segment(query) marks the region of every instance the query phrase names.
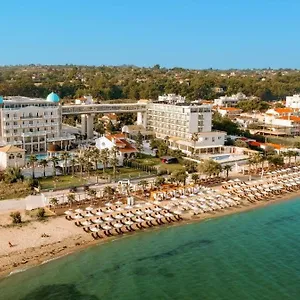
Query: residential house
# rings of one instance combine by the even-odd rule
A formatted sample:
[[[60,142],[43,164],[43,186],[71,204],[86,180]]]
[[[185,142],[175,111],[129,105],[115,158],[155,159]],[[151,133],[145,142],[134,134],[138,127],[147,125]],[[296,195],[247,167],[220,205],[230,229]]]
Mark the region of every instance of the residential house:
[[[25,165],[25,150],[21,148],[17,147],[13,145],[6,145],[8,146],[1,147],[0,150],[0,170],[5,170],[6,168],[13,167],[24,167]]]

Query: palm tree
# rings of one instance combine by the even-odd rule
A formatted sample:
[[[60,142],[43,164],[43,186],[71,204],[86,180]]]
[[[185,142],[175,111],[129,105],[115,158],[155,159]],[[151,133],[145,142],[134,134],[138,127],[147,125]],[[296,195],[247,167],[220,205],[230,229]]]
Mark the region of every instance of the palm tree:
[[[73,193],[69,193],[67,196],[67,200],[70,206],[75,202],[75,194]]]
[[[110,186],[106,186],[103,190],[103,195],[108,197],[109,198],[115,194],[116,190]]]
[[[55,156],[52,156],[50,159],[51,163],[52,161],[53,169],[53,175],[55,178],[56,174],[56,167],[59,160],[59,158]]]
[[[96,172],[98,168],[98,162],[100,158],[100,151],[99,149],[95,147],[95,149],[94,147],[91,151],[92,156],[91,154],[91,159],[94,163]]]
[[[70,157],[70,156],[69,152],[65,151],[63,151],[60,156],[60,159],[64,161],[64,165],[63,170],[64,175],[68,174],[67,173],[67,166],[68,160]]]
[[[112,166],[113,170],[114,180],[116,179],[116,168],[119,162],[117,155],[118,155],[118,149],[115,145],[110,151],[110,154],[111,156],[109,160],[109,164]]]
[[[46,175],[45,171],[47,166],[48,166],[48,160],[44,159],[43,158],[40,162],[40,163],[43,167],[43,177],[47,176]]]
[[[109,151],[106,147],[106,149],[102,149],[100,152],[100,156],[99,158],[101,162],[103,165],[103,173],[105,173],[105,167],[106,169],[108,162],[109,164]]]
[[[89,189],[87,192],[88,196],[91,198],[95,198],[95,197],[97,193],[95,189]]]
[[[295,166],[297,163],[297,157],[299,156],[299,152],[297,151],[293,151],[295,162]]]
[[[142,180],[138,182],[138,185],[142,187],[143,191],[145,191],[148,185],[148,181],[146,180]]]
[[[29,161],[31,165],[32,169],[32,178],[35,178],[35,165],[36,161],[38,161],[37,157],[35,156],[37,155],[31,154],[29,158]]]
[[[288,163],[290,166],[291,162],[291,158],[294,156],[294,152],[290,150],[286,152],[285,151],[284,156],[288,157]]]
[[[86,159],[83,157],[79,157],[77,160],[78,164],[79,162],[80,170],[80,175],[82,179],[83,176],[83,166],[85,165]]]
[[[5,182],[12,183],[19,181],[23,181],[24,180],[24,176],[21,171],[20,167],[10,167],[6,169],[4,173],[4,178]]]
[[[229,173],[232,169],[232,166],[230,165],[225,165],[223,168],[224,171],[226,171],[226,179],[230,178],[229,177]]]
[[[50,199],[49,204],[56,206],[58,203],[58,199],[54,197]]]
[[[196,184],[199,179],[199,175],[197,173],[193,173],[191,176],[191,177],[195,184]]]
[[[75,167],[76,161],[77,163],[76,157],[72,157],[70,161],[72,168],[72,176],[74,176],[75,172]]]
[[[191,140],[192,140],[194,145],[192,154],[196,153],[195,152],[195,150],[196,142],[197,142],[199,138],[198,133],[197,134],[196,132],[192,134]]]

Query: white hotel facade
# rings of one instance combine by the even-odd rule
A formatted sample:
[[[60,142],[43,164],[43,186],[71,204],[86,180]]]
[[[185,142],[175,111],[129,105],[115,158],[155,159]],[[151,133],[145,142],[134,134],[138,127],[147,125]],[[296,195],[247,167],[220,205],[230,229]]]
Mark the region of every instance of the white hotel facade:
[[[165,139],[167,136],[170,147],[174,149],[179,149],[188,154],[192,153],[196,154],[207,153],[220,153],[224,145],[226,132],[216,131],[212,131],[212,107],[209,105],[190,105],[186,103],[181,103],[175,104],[150,102],[147,106],[147,111],[144,117],[145,119],[137,117],[141,124],[146,125],[147,130],[155,132],[157,138]],[[197,136],[197,141],[192,140],[192,136]]]
[[[56,94],[52,93],[45,99],[35,99],[24,97],[16,96],[4,98],[0,96],[0,141],[2,145],[15,145],[25,150],[27,154],[35,152],[46,152],[49,144],[58,144],[63,148],[68,146],[71,140],[76,138],[73,136],[62,136],[62,121],[61,106],[59,102],[59,98]]]

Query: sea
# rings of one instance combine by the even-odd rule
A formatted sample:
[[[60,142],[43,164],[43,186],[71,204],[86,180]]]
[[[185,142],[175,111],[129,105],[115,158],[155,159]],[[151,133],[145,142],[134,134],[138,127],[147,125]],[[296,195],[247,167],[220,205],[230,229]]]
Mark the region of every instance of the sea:
[[[13,275],[0,280],[0,300],[6,300],[69,300],[128,299],[132,300],[175,299],[226,300],[273,300],[300,299],[300,198],[299,198],[250,211],[199,222],[134,234],[105,244],[96,245],[77,253],[69,255]]]

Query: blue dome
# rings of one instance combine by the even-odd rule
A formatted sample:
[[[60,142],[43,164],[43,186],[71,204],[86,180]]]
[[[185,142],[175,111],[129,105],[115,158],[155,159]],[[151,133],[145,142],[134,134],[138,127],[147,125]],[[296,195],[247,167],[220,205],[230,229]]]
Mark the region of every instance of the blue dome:
[[[60,100],[59,96],[56,94],[52,92],[47,96],[47,99],[45,100],[52,102],[58,103]]]
[[[3,104],[4,103],[4,99],[3,96],[0,96],[0,104]]]

